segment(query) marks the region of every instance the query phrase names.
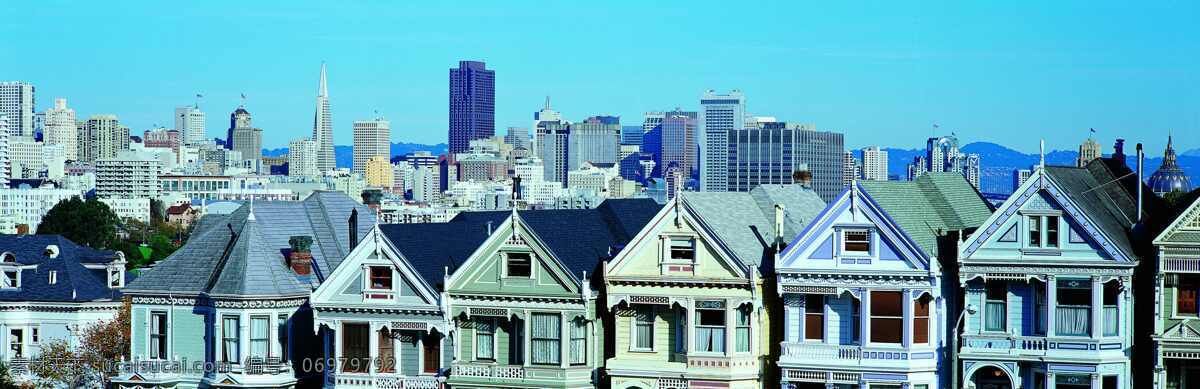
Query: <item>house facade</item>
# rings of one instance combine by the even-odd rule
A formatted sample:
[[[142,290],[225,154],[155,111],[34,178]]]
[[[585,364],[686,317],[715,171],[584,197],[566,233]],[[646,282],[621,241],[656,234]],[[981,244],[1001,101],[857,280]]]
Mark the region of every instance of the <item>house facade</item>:
[[[374,225],[374,212],[339,192],[318,191],[302,201],[250,202],[229,215],[209,215],[199,220],[187,244],[134,281],[124,290],[131,300],[131,360],[112,384],[118,388],[172,387],[177,388],[289,388],[305,383],[319,383],[326,362],[318,329],[314,325],[309,296],[332,272]]]
[[[622,389],[687,388],[760,388],[767,384],[775,353],[771,344],[769,296],[765,298],[764,273],[770,274],[773,255],[781,236],[793,236],[825,205],[814,192],[796,185],[768,185],[746,193],[686,192],[669,201],[615,258],[604,265],[605,320],[606,338],[611,345],[604,366],[609,386]]]
[[[59,235],[0,235],[0,340],[5,345],[0,351],[0,360],[9,365],[14,376],[27,378],[29,360],[38,356],[41,345],[54,340],[62,340],[72,347],[78,347],[87,326],[106,320],[113,320],[122,306],[122,290],[126,281],[125,260],[120,252],[98,250],[79,245]]]
[[[595,274],[601,262],[612,257],[661,207],[649,199],[607,200],[595,209],[462,213],[451,222],[469,226],[472,234],[483,234],[486,238],[463,263],[450,264],[442,299],[449,321],[449,335],[454,341],[447,384],[454,388],[591,388],[600,385],[600,369],[603,365],[602,350],[606,342],[600,322],[596,320],[597,300]]]
[[[780,369],[784,388],[947,388],[947,320],[954,320],[946,297],[954,293],[944,285],[939,243],[950,231],[960,231],[980,225],[992,213],[988,203],[959,173],[929,173],[911,182],[854,182],[781,252],[777,261],[778,293],[783,301]]]
[[[1155,283],[1155,293],[1159,303],[1155,305],[1154,352],[1154,386],[1159,389],[1180,389],[1200,386],[1200,311],[1197,307],[1197,297],[1200,292],[1200,200],[1195,201],[1154,240],[1158,253]]]
[[[1036,169],[1031,176],[978,230],[960,244],[960,284],[965,291],[966,312],[962,330],[960,354],[963,387],[972,388],[1066,388],[1124,389],[1132,387],[1130,359],[1133,344],[1133,298],[1130,285],[1138,259],[1131,236],[1132,226],[1139,224],[1143,213],[1136,194],[1137,180],[1123,164],[1098,159],[1081,168],[1048,166]]]

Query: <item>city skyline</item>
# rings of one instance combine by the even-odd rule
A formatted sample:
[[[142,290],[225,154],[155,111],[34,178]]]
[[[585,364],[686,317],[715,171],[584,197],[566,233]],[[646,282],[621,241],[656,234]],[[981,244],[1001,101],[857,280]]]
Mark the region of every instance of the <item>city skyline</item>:
[[[708,49],[729,55],[679,57],[680,51],[697,49],[697,42],[677,47],[652,43],[702,31],[702,22],[631,28],[635,22],[617,17],[632,12],[672,12],[683,8],[643,10],[621,4],[604,8],[571,10],[619,21],[579,32],[555,21],[539,28],[514,26],[475,42],[462,40],[488,25],[482,21],[515,13],[550,14],[560,5],[517,5],[503,9],[482,8],[460,16],[462,32],[434,21],[454,14],[455,7],[424,6],[380,11],[379,16],[414,21],[395,31],[365,26],[350,29],[351,16],[365,11],[365,5],[329,9],[306,3],[285,11],[253,10],[254,28],[221,20],[220,6],[185,4],[183,12],[159,12],[161,5],[145,4],[90,9],[86,4],[53,14],[77,41],[74,56],[94,56],[98,50],[123,61],[100,61],[85,71],[53,59],[1,63],[2,78],[35,84],[38,112],[53,106],[54,98],[67,98],[80,117],[113,113],[136,134],[155,125],[170,126],[173,108],[190,104],[199,92],[210,138],[217,136],[222,115],[236,108],[242,92],[264,131],[265,147],[276,148],[311,131],[311,70],[322,60],[328,61],[331,94],[337,96],[334,144],[351,144],[351,122],[375,117],[376,110],[393,122],[393,140],[423,143],[446,143],[445,69],[464,59],[483,60],[496,72],[496,127],[523,126],[548,94],[565,119],[575,121],[596,115],[620,115],[627,125],[638,122],[642,113],[677,106],[694,111],[704,90],[744,90],[751,113],[816,124],[817,128],[845,132],[847,148],[881,145],[915,148],[918,140],[933,135],[933,122],[967,142],[991,141],[1025,152],[1036,152],[1037,141],[1015,141],[1008,135],[1045,136],[1050,149],[1071,150],[1095,127],[1102,144],[1123,136],[1157,151],[1164,148],[1168,132],[1186,134],[1200,129],[1195,78],[1185,70],[1196,61],[1193,26],[1172,22],[1197,6],[1180,4],[1122,9],[1114,6],[1087,8],[1053,4],[1033,9],[1011,9],[982,5],[960,5],[955,9],[927,6],[876,13],[851,22],[862,31],[836,26],[855,13],[851,5],[746,6],[730,15],[734,27],[762,26],[709,43]],[[132,18],[153,13],[136,32],[99,27],[73,36],[74,20],[118,11]],[[163,68],[142,54],[144,48],[164,57],[181,56],[180,50],[241,50],[237,61],[207,56],[204,66],[184,64]],[[565,50],[585,46],[618,54],[584,61],[559,61],[552,67],[530,55],[548,43]],[[51,16],[43,9],[15,5],[13,11],[30,15],[0,29],[20,31]],[[55,37],[36,35],[0,44],[6,52],[24,52]],[[797,12],[825,14],[801,29],[780,21]],[[286,25],[320,17],[329,19],[330,24],[314,31],[296,32]],[[180,31],[172,14],[196,18],[195,29]],[[846,32],[815,41],[803,38],[834,27]],[[1176,147],[1181,153],[1200,147],[1194,140],[1178,137]],[[699,18],[711,17],[713,11],[695,7]],[[659,55],[679,62],[643,60]],[[1121,25],[1120,32],[1096,26]],[[303,42],[312,50],[291,50]],[[1076,17],[1057,17],[1070,10]]]

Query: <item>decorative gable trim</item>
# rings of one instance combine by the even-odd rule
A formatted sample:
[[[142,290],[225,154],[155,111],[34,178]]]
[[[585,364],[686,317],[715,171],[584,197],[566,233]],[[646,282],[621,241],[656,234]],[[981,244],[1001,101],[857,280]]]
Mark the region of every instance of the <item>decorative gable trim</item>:
[[[1191,231],[1200,232],[1200,199],[1197,199],[1183,212],[1165,229],[1152,241],[1155,245],[1178,244],[1193,244],[1197,242],[1186,242],[1170,241],[1170,238],[1176,233],[1182,231]]]
[[[340,287],[348,282],[361,282],[358,272],[367,257],[373,254],[378,257],[386,259],[402,278],[394,282],[402,283],[406,282],[412,285],[424,302],[434,307],[438,306],[440,294],[421,277],[399,250],[396,249],[376,225],[350,253],[314,292],[312,298],[313,306],[319,306],[340,292]]]
[[[712,230],[686,201],[686,196],[677,196],[665,205],[630,241],[606,266],[605,271],[608,275],[612,275],[641,251],[647,249],[647,245],[653,246],[659,235],[656,231],[665,223],[669,222],[678,227],[688,224],[694,226],[695,238],[709,244],[717,249],[717,259],[737,272],[736,276],[740,279],[747,279],[754,270],[747,266]],[[653,280],[644,280],[651,282],[657,282]]]
[[[536,254],[531,259],[535,261],[542,259],[548,262],[552,277],[580,291],[584,290],[584,285],[581,279],[570,271],[544,241],[538,237],[531,227],[527,225],[514,209],[509,217],[498,227],[491,234],[447,279],[445,283],[447,292],[460,287],[459,283],[474,272],[470,271],[480,262],[497,253],[490,247],[528,247]]]
[[[1062,190],[1060,185],[1042,169],[1038,169],[999,209],[990,216],[984,224],[961,245],[960,261],[971,261],[973,255],[989,238],[998,233],[1000,227],[1013,217],[1019,216],[1021,208],[1043,190],[1062,208],[1062,215],[1067,216],[1074,220],[1077,225],[1071,229],[1080,228],[1099,243],[1100,248],[1104,253],[1120,262],[1130,263],[1134,261],[1133,257],[1112,243],[1112,239],[1097,227],[1094,221],[1068,196]]]

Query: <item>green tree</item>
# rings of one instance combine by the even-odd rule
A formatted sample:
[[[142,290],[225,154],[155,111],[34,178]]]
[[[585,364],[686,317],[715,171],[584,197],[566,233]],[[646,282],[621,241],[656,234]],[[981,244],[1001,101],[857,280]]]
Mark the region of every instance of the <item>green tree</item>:
[[[49,210],[38,227],[37,234],[56,234],[61,235],[79,244],[95,248],[110,248],[116,240],[116,233],[119,220],[115,213],[105,204],[94,198],[83,200],[78,197],[73,197],[68,200],[61,201]]]

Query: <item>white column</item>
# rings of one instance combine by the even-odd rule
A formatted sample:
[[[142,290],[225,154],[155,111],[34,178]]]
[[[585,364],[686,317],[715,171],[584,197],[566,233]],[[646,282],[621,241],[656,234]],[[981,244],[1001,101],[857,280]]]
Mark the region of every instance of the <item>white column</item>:
[[[736,345],[734,329],[736,319],[735,314],[735,309],[733,300],[727,299],[725,301],[725,312],[726,316],[725,327],[725,346],[724,353],[727,357],[732,356]]]
[[[871,296],[870,298],[870,290],[863,289],[860,293],[861,297],[860,310],[860,324],[861,332],[860,330],[861,345],[865,347],[870,344],[870,316],[869,318]]]
[[[1054,378],[1055,373],[1051,372],[1046,372],[1045,377],[1046,377],[1046,381],[1045,388],[1048,389],[1053,389],[1056,387],[1055,382],[1055,376]]]
[[[783,299],[784,310],[783,321],[784,334],[783,338],[785,342],[795,342],[796,340],[794,331],[792,331],[791,326],[795,320],[792,315],[793,315],[794,309],[790,303],[789,305],[790,300],[785,296]]]
[[[521,329],[522,334],[519,345],[521,353],[522,365],[528,368],[531,364],[530,359],[531,354],[529,350],[531,343],[531,314],[528,309],[525,309],[523,318],[520,319]],[[510,347],[511,349],[513,340],[511,339],[513,334],[510,334]]]
[[[901,300],[902,304],[902,347],[907,348],[911,346],[912,342],[913,314],[913,301],[910,297],[910,290],[905,288],[902,292],[902,296]]]
[[[694,339],[695,327],[698,322],[695,315],[695,301],[691,298],[687,298],[685,301],[686,317],[686,324],[685,328],[686,336],[686,341],[685,350],[688,354],[695,346]]]
[[[560,312],[560,364],[562,368],[568,367],[570,334],[568,332],[566,312]]]
[[[377,322],[370,322],[368,326],[368,356],[370,357],[366,371],[369,374],[373,374],[379,366],[374,365],[380,356],[378,353],[378,332],[382,326]]]
[[[1046,302],[1045,306],[1046,312],[1046,337],[1052,337],[1056,336],[1056,297],[1057,283],[1053,275],[1046,275]]]
[[[1091,292],[1092,296],[1091,303],[1091,336],[1094,340],[1100,338],[1103,331],[1102,309],[1103,307],[1103,287],[1098,276],[1093,276],[1091,280]]]

